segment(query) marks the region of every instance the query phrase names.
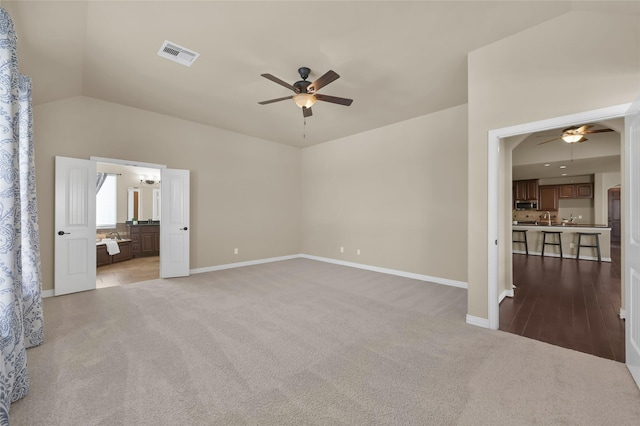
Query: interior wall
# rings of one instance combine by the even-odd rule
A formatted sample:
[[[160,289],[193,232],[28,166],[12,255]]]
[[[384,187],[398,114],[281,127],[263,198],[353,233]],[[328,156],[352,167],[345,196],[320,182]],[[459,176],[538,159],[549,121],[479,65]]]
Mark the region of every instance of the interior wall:
[[[190,247],[190,268],[198,268],[300,253],[300,149],[234,133],[175,118],[85,97],[76,97],[34,106],[34,132],[43,286],[44,290],[53,289],[54,235],[54,156],[61,156],[88,159],[93,156],[160,164],[176,169],[189,169],[191,178]],[[234,247],[239,249],[239,255],[233,255]]]
[[[593,10],[575,10],[469,54],[469,137],[468,141],[469,179],[468,309],[471,316],[488,319],[488,256],[487,252],[488,232],[488,171],[487,166],[488,150],[487,135],[490,130],[631,102],[640,92],[640,40],[638,36],[640,22],[637,4],[632,14]],[[511,252],[501,251],[501,261],[505,263],[505,256]],[[594,51],[598,56],[598,61],[593,60]]]
[[[467,188],[466,128],[467,106],[463,105],[425,116],[307,148],[302,151],[302,215],[303,252],[312,255],[466,282]]]

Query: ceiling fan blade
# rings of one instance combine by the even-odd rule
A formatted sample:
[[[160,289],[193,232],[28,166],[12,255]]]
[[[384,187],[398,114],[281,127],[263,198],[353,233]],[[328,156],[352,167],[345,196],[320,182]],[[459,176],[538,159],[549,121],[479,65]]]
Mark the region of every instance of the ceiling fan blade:
[[[556,137],[539,143],[536,145],[540,145],[548,143],[556,140],[561,139],[561,137]]]
[[[308,107],[302,107],[303,117],[308,117],[312,116],[312,112],[311,107],[307,108]]]
[[[293,97],[293,95],[289,96],[280,98],[274,99],[258,102],[260,105],[264,105],[268,104],[285,100],[292,99]]]
[[[266,78],[291,90],[295,92],[296,92],[296,89],[290,84],[270,74],[266,73],[265,74],[261,74],[262,77]]]
[[[332,70],[330,70],[316,80],[307,87],[307,93],[313,93],[317,91],[321,88],[325,86],[339,78],[340,76]]]
[[[589,134],[606,132],[610,132],[615,131],[607,128],[605,129],[587,130],[581,133],[584,134]]]
[[[587,138],[583,137],[576,142],[581,143],[588,140]]]
[[[321,94],[315,94],[316,99],[322,101],[329,102],[346,106],[350,106],[352,104],[353,100],[351,99],[332,96]]]

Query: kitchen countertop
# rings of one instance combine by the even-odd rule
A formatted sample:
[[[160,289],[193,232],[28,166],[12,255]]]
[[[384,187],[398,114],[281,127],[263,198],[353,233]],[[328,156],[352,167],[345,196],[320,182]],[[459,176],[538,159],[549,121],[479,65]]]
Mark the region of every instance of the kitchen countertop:
[[[547,223],[523,222],[518,222],[517,224],[513,224],[513,227],[524,227],[547,228],[564,228],[568,229],[577,228],[584,229],[582,228],[609,229],[611,228],[608,225],[598,224],[593,224],[573,223],[575,224],[567,223],[553,223],[549,226]]]
[[[130,239],[122,239],[118,240],[114,239],[111,241],[115,241],[119,243],[122,242],[128,242],[132,240]],[[106,243],[106,241],[96,241],[96,246],[101,245],[105,245]]]

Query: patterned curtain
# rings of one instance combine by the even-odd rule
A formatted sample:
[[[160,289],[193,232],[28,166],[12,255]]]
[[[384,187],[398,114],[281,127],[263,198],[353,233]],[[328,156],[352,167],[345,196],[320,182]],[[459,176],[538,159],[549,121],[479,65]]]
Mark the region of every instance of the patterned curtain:
[[[9,409],[12,402],[24,396],[30,388],[26,357],[26,348],[40,344],[43,339],[43,326],[39,245],[37,217],[31,99],[31,82],[28,77],[20,75],[18,71],[16,37],[11,19],[6,11],[0,7],[0,350],[2,357],[0,364],[0,425],[9,424]]]

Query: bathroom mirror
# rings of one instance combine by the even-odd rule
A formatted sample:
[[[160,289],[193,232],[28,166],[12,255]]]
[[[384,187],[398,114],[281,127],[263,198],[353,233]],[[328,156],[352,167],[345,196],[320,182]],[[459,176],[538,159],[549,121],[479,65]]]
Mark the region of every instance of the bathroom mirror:
[[[128,190],[128,195],[127,199],[128,201],[127,206],[128,204],[127,215],[127,220],[130,221],[134,218],[139,219],[141,218],[141,209],[140,188],[130,187]]]

